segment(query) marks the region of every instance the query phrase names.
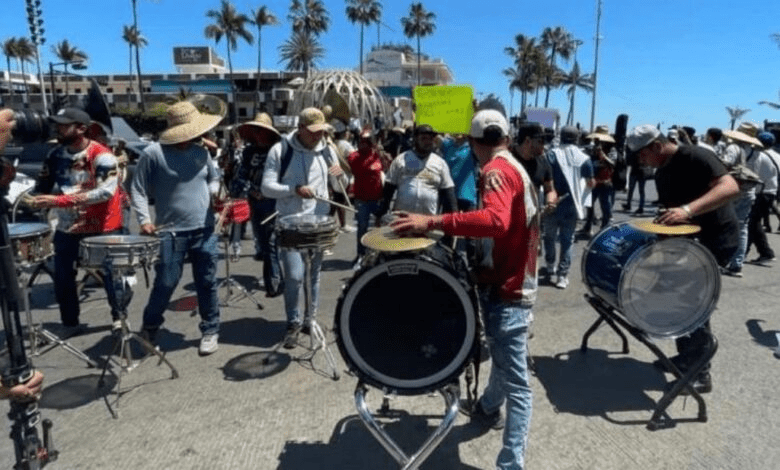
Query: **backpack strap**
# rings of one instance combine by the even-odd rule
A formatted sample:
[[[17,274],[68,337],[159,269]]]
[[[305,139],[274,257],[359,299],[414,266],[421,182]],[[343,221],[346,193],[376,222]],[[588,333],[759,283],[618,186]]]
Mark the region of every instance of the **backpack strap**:
[[[278,175],[278,182],[282,183],[281,182],[291,162],[294,151],[293,147],[289,143],[286,139],[283,139],[282,142],[283,151],[281,160],[280,171]]]

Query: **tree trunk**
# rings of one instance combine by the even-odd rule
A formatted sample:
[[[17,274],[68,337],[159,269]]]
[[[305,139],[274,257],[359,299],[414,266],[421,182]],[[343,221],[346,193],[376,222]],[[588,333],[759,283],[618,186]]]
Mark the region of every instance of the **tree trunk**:
[[[232,98],[232,115],[229,119],[229,124],[235,124],[237,119],[236,90],[235,84],[233,78],[233,71],[232,60],[229,43],[228,42],[227,53],[228,61],[229,65],[230,87]]]
[[[256,83],[255,106],[255,114],[259,112],[260,104],[259,96],[260,90],[261,65],[261,28],[262,27],[258,26],[258,59],[257,74]]]
[[[417,59],[418,63],[417,74],[417,85],[420,86],[421,82],[421,55],[420,36],[418,33],[417,38]]]
[[[26,99],[25,106],[26,107],[28,107],[30,103],[29,91],[26,78],[26,74],[23,60],[20,60],[21,69],[24,86]]]

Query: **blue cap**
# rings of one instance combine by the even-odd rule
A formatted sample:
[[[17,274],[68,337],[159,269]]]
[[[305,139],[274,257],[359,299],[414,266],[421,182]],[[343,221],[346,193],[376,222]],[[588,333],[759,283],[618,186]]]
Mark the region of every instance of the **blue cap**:
[[[769,132],[765,131],[761,132],[757,135],[758,140],[762,143],[765,148],[773,146],[775,142],[775,138],[773,134]]]

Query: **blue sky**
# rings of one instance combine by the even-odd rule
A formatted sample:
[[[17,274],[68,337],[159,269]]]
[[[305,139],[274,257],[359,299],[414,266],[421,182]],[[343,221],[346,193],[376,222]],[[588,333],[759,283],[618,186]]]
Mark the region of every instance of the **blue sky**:
[[[757,103],[762,100],[780,102],[780,48],[769,36],[780,31],[780,2],[761,0],[726,1],[722,0],[603,0],[597,102],[595,124],[607,124],[613,129],[617,114],[629,114],[629,125],[662,123],[664,130],[673,124],[692,125],[700,132],[711,126],[729,127],[727,106],[751,109],[743,119],[761,123],[765,119],[780,121],[780,111]],[[511,100],[502,70],[513,65],[503,48],[514,45],[515,34],[538,36],[545,27],[562,26],[583,42],[577,53],[582,71],[593,72],[597,0],[491,0],[480,2],[456,0],[423,0],[426,9],[436,14],[434,34],[422,40],[422,52],[443,60],[451,67],[457,83],[471,85],[480,97],[492,92],[502,99],[507,109],[519,110],[519,93]],[[42,0],[46,43],[41,52],[44,67],[55,59],[49,46],[65,38],[90,56],[89,74],[124,73],[128,70],[128,48],[121,38],[122,26],[132,22],[131,0]],[[216,45],[202,35],[209,21],[204,12],[219,8],[220,0],[138,0],[140,30],[150,43],[142,52],[142,70],[146,73],[175,73],[172,57],[173,46],[210,45],[226,59],[225,41]],[[344,0],[324,0],[331,17],[331,29],[320,38],[327,55],[317,67],[346,69],[358,67],[359,27],[347,22]],[[281,70],[277,48],[289,37],[288,0],[232,0],[239,11],[247,13],[265,4],[281,21],[281,25],[263,28],[263,70]],[[408,15],[410,2],[384,2],[383,7],[383,26],[379,32],[382,42],[417,44],[404,36],[399,18]],[[24,0],[4,0],[4,11],[0,18],[0,39],[28,34]],[[233,57],[234,70],[251,70],[257,67],[257,46],[242,42]],[[575,120],[587,128],[590,124],[591,95],[579,92],[575,108]],[[569,107],[564,91],[554,91],[550,105],[559,108],[564,119]],[[365,34],[365,50],[377,43],[377,28],[373,25]]]

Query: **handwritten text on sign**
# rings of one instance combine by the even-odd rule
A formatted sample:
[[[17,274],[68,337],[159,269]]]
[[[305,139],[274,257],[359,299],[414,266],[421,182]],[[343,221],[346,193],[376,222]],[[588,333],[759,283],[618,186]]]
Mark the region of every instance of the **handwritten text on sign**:
[[[470,86],[464,85],[454,85],[450,86],[421,86],[414,89],[414,99],[416,106],[416,124],[430,124],[434,130],[440,133],[468,133],[473,113],[473,92]]]

